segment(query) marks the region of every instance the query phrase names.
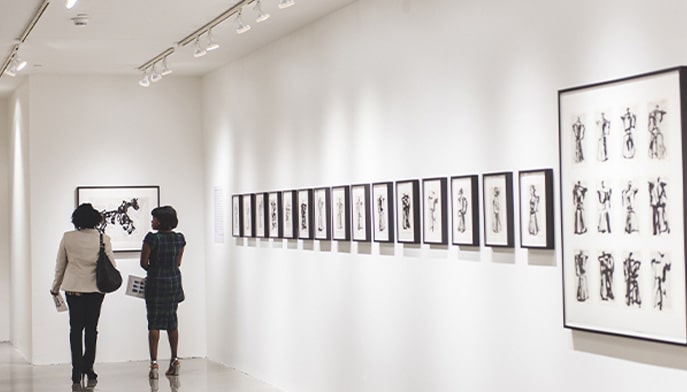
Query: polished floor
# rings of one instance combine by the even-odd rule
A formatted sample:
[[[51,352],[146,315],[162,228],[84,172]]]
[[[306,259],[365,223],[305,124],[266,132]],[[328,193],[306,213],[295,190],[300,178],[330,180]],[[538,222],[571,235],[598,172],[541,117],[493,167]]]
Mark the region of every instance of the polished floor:
[[[174,377],[166,377],[162,369],[159,380],[153,382],[148,379],[148,362],[142,361],[119,363],[97,364],[96,371],[99,376],[97,385],[90,387],[73,387],[70,379],[71,365],[34,366],[26,362],[9,343],[0,343],[0,392],[65,392],[69,391],[98,392],[208,392],[277,392],[281,391],[243,373],[204,359],[183,359],[180,376]]]

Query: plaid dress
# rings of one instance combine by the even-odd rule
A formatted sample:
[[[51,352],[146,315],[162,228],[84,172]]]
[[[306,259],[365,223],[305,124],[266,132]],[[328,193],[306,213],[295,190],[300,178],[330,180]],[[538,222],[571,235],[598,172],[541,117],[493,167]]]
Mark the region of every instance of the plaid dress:
[[[155,233],[149,232],[144,239],[144,243],[148,244],[151,249],[145,289],[145,297],[149,330],[175,330],[178,326],[177,312],[178,302],[182,298],[183,292],[180,271],[176,264],[178,256],[186,244],[183,233],[168,232],[164,233]]]

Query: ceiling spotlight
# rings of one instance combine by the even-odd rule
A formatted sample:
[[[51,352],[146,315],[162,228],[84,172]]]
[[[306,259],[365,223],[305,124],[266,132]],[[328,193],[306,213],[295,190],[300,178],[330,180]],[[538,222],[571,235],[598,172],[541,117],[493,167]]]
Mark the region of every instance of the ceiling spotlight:
[[[203,56],[207,54],[207,53],[206,49],[205,49],[200,46],[199,37],[198,35],[195,40],[195,46],[194,55],[193,53],[194,58],[198,58]]]
[[[67,9],[70,9],[74,7],[78,1],[79,0],[65,0],[65,5]]]
[[[284,9],[292,6],[296,3],[295,2],[294,0],[280,0],[278,4],[278,6],[280,9]]]
[[[206,51],[211,51],[216,49],[220,47],[220,46],[214,39],[212,34],[212,30],[210,29],[207,34],[208,38],[208,44],[206,48]]]
[[[151,67],[150,80],[152,82],[157,82],[161,80],[162,79],[162,75],[157,71],[156,67],[156,63]]]
[[[167,57],[164,57],[162,67],[163,67],[161,72],[159,73],[163,76],[165,76],[171,74],[173,71],[167,67]]]
[[[236,31],[238,34],[242,34],[250,30],[251,26],[247,24],[245,24],[242,20],[242,9],[238,11],[237,18],[237,26]]]
[[[261,7],[261,2],[260,0],[256,0],[255,3],[254,10],[258,13],[258,17],[256,18],[256,22],[259,23],[263,22],[270,18],[270,14],[266,13],[264,13]]]
[[[26,67],[27,63],[27,61],[22,59],[18,57],[17,56],[14,60],[15,70],[18,72],[22,70]]]
[[[143,78],[140,80],[139,80],[138,84],[143,87],[148,87],[150,84],[150,82],[147,71],[143,71]]]

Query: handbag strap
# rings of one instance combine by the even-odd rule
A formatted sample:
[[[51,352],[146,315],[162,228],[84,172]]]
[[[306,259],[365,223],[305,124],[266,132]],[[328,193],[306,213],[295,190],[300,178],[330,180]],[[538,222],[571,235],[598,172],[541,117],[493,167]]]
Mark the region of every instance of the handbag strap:
[[[102,232],[98,233],[100,234],[100,249],[104,249],[103,233]]]

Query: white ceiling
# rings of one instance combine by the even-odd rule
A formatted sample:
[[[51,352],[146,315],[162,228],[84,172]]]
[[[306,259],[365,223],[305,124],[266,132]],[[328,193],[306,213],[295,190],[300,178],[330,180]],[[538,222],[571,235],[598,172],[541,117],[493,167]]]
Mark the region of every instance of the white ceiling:
[[[15,44],[35,13],[44,2],[49,3],[44,13],[19,49],[18,56],[28,61],[28,66],[14,78],[0,74],[0,97],[9,95],[27,74],[80,74],[131,75],[133,84],[142,76],[137,68],[234,6],[240,0],[80,0],[70,11],[65,7],[64,0],[0,0],[0,67],[10,54]],[[193,57],[193,45],[178,47],[167,61],[175,75],[202,75],[251,52],[297,29],[339,9],[356,0],[295,0],[295,5],[284,10],[277,7],[278,0],[261,0],[263,10],[271,15],[270,19],[258,25],[255,21],[256,15],[253,2],[244,7],[243,19],[252,26],[252,30],[240,35],[235,33],[236,17],[231,17],[213,29],[213,36],[222,47],[198,59]],[[88,14],[87,26],[76,26],[71,19],[79,14]]]

